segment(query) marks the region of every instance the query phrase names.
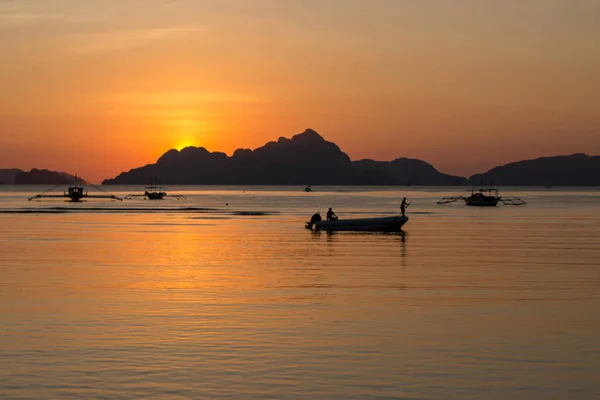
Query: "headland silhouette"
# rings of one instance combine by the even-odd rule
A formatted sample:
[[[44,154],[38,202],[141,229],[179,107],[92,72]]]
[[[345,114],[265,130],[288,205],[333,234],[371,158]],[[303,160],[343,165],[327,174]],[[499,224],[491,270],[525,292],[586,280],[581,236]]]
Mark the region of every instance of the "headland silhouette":
[[[160,176],[163,183],[171,184],[215,184],[250,185],[447,185],[459,185],[468,183],[466,178],[443,174],[426,162],[414,159],[400,158],[390,162],[382,162],[371,160],[352,161],[335,143],[327,141],[314,130],[308,129],[290,139],[282,137],[275,142],[270,142],[254,150],[238,149],[230,157],[220,152],[210,152],[204,148],[189,147],[182,150],[170,150],[160,157],[156,163],[148,165],[125,172],[114,178],[105,180],[102,184],[144,184],[150,176]]]
[[[73,182],[76,180],[82,181],[81,179],[65,172],[52,171],[45,169],[37,169],[35,168],[27,172],[20,169],[0,169],[0,181],[6,184],[14,184],[18,185],[22,184],[41,185],[49,185],[68,184]]]

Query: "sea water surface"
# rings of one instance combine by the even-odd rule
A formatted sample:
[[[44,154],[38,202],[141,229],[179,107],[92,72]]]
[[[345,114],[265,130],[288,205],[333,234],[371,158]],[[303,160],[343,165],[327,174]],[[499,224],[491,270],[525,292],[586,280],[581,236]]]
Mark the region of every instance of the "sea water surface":
[[[502,194],[522,196],[529,204],[520,207],[474,208],[459,203],[443,206],[435,205],[440,197],[462,194],[462,188],[316,187],[308,194],[300,187],[169,187],[168,192],[185,194],[187,200],[125,201],[90,200],[77,205],[62,200],[27,201],[27,197],[47,188],[0,185],[0,399],[422,399],[600,399],[600,189],[502,188]],[[403,233],[312,233],[303,226],[313,213],[332,207],[341,218],[397,214],[403,195],[412,201]],[[104,187],[119,196],[142,191],[142,187]]]

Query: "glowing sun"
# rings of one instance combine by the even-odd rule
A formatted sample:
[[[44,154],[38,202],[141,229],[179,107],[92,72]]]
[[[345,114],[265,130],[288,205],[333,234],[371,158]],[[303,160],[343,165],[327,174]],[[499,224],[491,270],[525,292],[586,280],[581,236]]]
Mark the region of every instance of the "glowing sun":
[[[197,147],[196,142],[194,139],[190,138],[186,138],[182,139],[176,143],[175,148],[176,149],[180,151],[185,148],[188,147]]]

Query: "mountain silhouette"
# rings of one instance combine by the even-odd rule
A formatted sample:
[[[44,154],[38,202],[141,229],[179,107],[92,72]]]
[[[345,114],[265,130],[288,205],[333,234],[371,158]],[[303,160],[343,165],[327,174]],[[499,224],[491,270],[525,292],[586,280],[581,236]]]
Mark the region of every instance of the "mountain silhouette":
[[[600,156],[590,156],[578,153],[571,155],[537,158],[537,159],[520,161],[496,167],[485,173],[473,175],[470,179],[474,184],[515,185],[542,186],[548,185],[565,186],[600,186]]]
[[[47,185],[68,184],[74,182],[75,178],[74,176],[64,172],[51,171],[46,169],[33,169],[28,172],[18,169],[0,169],[0,181],[2,181],[6,184],[24,184]],[[81,182],[85,182],[82,179],[77,179]]]
[[[19,172],[23,172],[19,169],[0,169],[0,182],[3,184],[13,184],[15,179],[15,177]]]
[[[170,150],[160,157],[156,163],[148,165],[125,172],[112,179],[105,180],[102,184],[147,184],[151,176],[160,176],[162,183],[176,184],[303,185],[338,185],[403,184],[436,185],[467,184],[467,179],[443,174],[423,161],[403,158],[388,162],[379,162],[371,160],[353,161],[334,143],[328,142],[313,129],[307,129],[303,133],[295,135],[290,139],[282,137],[275,142],[270,142],[254,150],[244,149],[237,149],[231,157],[221,152],[210,152],[204,148],[190,147],[180,150]]]
[[[362,175],[364,181],[371,184],[394,185],[461,185],[469,183],[466,178],[444,174],[438,171],[431,165],[422,160],[405,158],[399,158],[389,162],[376,161],[368,159],[353,162],[353,164]]]

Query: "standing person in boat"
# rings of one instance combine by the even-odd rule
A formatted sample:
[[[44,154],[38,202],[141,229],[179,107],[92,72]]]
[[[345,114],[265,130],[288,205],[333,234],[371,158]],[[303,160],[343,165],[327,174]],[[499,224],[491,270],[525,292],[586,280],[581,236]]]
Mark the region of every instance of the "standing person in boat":
[[[338,218],[336,214],[332,211],[332,208],[329,208],[329,209],[326,216],[327,221],[334,221],[338,220]]]
[[[405,216],[405,212],[406,208],[412,203],[406,201],[406,197],[404,197],[400,206],[401,211],[401,215],[404,216]]]

